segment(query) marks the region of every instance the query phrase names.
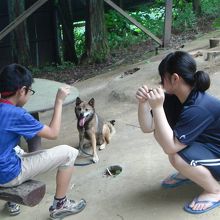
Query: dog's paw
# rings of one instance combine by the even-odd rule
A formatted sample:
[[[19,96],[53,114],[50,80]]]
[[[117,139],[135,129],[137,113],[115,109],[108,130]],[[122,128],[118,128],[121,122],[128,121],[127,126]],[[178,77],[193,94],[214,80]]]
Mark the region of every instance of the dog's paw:
[[[99,150],[101,150],[105,149],[106,145],[104,142],[101,146],[100,144]]]
[[[92,160],[95,164],[96,163],[99,161],[98,155],[94,155]]]

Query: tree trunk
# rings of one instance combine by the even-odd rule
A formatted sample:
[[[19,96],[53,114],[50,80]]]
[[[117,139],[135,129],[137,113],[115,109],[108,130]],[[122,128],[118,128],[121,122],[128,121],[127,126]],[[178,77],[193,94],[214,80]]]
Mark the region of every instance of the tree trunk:
[[[13,62],[16,62],[23,65],[28,66],[32,64],[30,52],[29,38],[28,38],[26,21],[25,21],[19,25],[12,33],[11,31],[12,58]],[[9,12],[10,22],[12,21],[22,13],[24,12],[25,8],[25,0],[9,0],[8,3],[8,8]]]
[[[103,1],[97,0],[88,0],[87,3],[87,14],[85,35],[86,49],[86,54],[87,62],[91,62],[92,63],[96,62],[99,63],[104,61],[108,58],[109,54],[109,50],[106,31],[104,15],[104,5]]]
[[[165,5],[165,13],[164,30],[163,45],[164,47],[168,47],[170,43],[171,36],[172,22],[172,13],[173,1],[171,0],[166,0]]]
[[[201,13],[201,0],[194,0],[192,1],[193,7],[193,11],[196,13],[194,14],[200,15]]]
[[[55,61],[56,63],[60,64],[62,63],[61,59],[62,61],[62,54],[61,50],[62,46],[61,33],[60,20],[59,22],[58,10],[57,5],[59,4],[55,1],[53,1],[53,9],[54,7],[53,14],[53,24],[54,28],[53,29],[55,37],[55,48],[56,46],[55,52],[56,50]]]
[[[58,6],[58,10],[62,25],[63,33],[63,57],[64,61],[70,61],[76,63],[74,64],[78,64],[78,59],[76,53],[75,47],[74,30],[73,24],[72,7],[72,1],[70,0],[60,0]]]

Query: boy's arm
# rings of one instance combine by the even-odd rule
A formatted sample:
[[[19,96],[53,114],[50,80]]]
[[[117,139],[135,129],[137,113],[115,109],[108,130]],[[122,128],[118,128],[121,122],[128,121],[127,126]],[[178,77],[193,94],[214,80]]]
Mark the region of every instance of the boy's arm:
[[[51,121],[49,125],[44,125],[43,129],[37,134],[39,136],[48,139],[56,139],[59,134],[60,130],[61,122],[62,110],[62,106],[65,99],[68,94],[69,96],[70,90],[70,86],[67,86],[60,88],[57,93],[55,101],[54,110],[53,115]]]

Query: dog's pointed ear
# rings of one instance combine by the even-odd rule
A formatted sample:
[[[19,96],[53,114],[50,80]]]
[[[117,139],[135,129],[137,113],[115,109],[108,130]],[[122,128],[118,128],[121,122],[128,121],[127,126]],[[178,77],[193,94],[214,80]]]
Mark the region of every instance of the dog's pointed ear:
[[[91,98],[88,103],[90,106],[94,107],[95,103],[95,99],[93,98]]]
[[[82,101],[78,96],[76,99],[76,106],[78,106]]]

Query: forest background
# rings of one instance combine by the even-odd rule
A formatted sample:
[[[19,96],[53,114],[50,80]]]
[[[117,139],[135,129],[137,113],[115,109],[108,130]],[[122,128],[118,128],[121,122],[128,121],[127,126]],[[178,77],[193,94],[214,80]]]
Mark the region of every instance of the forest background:
[[[53,63],[48,63],[42,66],[33,66],[29,54],[29,49],[28,36],[25,29],[26,27],[25,22],[13,31],[12,36],[13,41],[14,61],[29,67],[32,70],[34,77],[46,78],[68,83],[74,83],[75,81],[82,80],[118,67],[120,65],[125,65],[139,62],[145,60],[158,53],[159,46],[142,31],[113,9],[105,10],[104,1],[96,0],[87,0],[85,9],[86,13],[85,18],[80,21],[73,22],[72,15],[72,6],[70,0],[54,0],[54,5],[58,10],[61,22],[57,27],[58,42],[57,61]],[[204,33],[220,28],[220,0],[173,0],[172,17],[172,33],[170,43],[168,47],[176,49],[183,47],[185,42],[196,38]],[[160,39],[163,39],[165,12],[165,0],[155,0],[129,9],[128,14],[135,19]],[[20,13],[25,10],[25,0],[10,0],[10,16],[12,20]],[[22,45],[16,45],[16,35],[19,31],[24,33],[24,40]],[[123,1],[119,1],[119,5],[123,8]]]

